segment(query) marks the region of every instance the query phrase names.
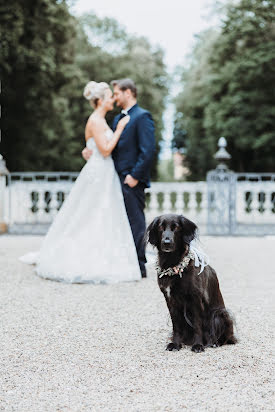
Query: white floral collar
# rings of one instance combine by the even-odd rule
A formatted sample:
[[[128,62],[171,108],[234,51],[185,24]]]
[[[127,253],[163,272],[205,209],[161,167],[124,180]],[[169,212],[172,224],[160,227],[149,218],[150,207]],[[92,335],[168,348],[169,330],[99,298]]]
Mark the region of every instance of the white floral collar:
[[[200,270],[198,274],[199,275],[209,263],[209,258],[203,251],[199,246],[196,240],[192,240],[190,244],[189,251],[188,253],[177,266],[163,270],[160,268],[158,260],[156,263],[156,268],[159,279],[163,276],[171,276],[178,275],[182,277],[184,271],[190,263],[190,260],[194,260],[195,266],[198,267],[200,266]]]
[[[157,260],[156,267],[157,273],[159,278],[163,277],[164,276],[171,276],[178,275],[182,277],[184,271],[187,267],[189,264],[191,259],[194,260],[195,258],[194,254],[189,248],[189,251],[187,255],[183,258],[179,264],[171,268],[171,267],[167,269],[162,270]]]

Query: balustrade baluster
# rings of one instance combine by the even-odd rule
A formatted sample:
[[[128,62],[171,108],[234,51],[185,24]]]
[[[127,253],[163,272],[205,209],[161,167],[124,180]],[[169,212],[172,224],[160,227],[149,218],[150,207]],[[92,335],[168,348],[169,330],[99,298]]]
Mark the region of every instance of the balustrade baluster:
[[[196,219],[197,211],[196,191],[194,188],[190,188],[189,191],[188,211],[188,213],[187,217],[194,220]]]
[[[172,205],[171,200],[171,195],[170,191],[167,191],[167,190],[163,192],[163,197],[164,195],[162,206],[162,214],[171,213],[171,209]]]
[[[62,193],[64,193],[64,197],[63,204],[64,202],[68,196],[70,192],[71,191],[65,191]]]
[[[241,182],[237,185],[236,204],[236,216],[237,222],[244,222],[249,216],[247,209],[248,207],[248,203],[246,199],[246,194],[249,190],[248,185]]]
[[[35,215],[33,211],[33,207],[35,203],[32,198],[32,189],[31,191],[28,183],[26,183],[22,195],[22,203],[23,207],[22,208],[21,223],[25,223],[25,222],[30,224],[35,222]]]
[[[272,186],[270,184],[269,186],[265,191],[265,201],[263,206],[264,206],[265,211],[263,215],[263,220],[268,223],[270,221],[275,220],[275,212],[274,214],[272,210],[274,207],[274,203],[272,200],[272,194],[274,191],[273,189],[272,191]]]
[[[54,189],[56,190],[52,190],[51,194],[50,211],[51,216],[53,217],[57,214],[59,205],[58,196],[58,190]]]
[[[199,192],[201,195],[201,200],[199,206],[198,214],[199,220],[206,221],[207,215],[207,207],[208,203],[207,198],[207,191],[205,186],[200,185],[199,188]]]
[[[208,208],[207,210],[208,204],[208,199],[207,186],[205,185],[201,185],[200,183],[201,201],[200,206],[200,210],[196,220],[196,224],[198,224],[200,233],[205,233],[206,231],[207,224]]]
[[[178,190],[176,193],[176,200],[175,207],[176,213],[181,215],[184,214],[184,205],[183,192],[182,190]]]
[[[184,206],[183,211],[184,213],[188,213],[189,211],[189,204],[190,196],[189,191],[184,190],[186,191],[183,192],[183,198]]]
[[[36,214],[37,222],[42,222],[44,223],[46,213],[45,210],[46,206],[45,197],[45,191],[44,189],[39,187],[37,191],[38,193],[38,199],[37,206],[38,210]]]
[[[151,191],[150,194],[151,194],[150,205],[150,213],[153,217],[154,216],[159,214],[159,209],[158,194],[157,192]]]
[[[251,198],[250,209],[251,209],[250,216],[253,222],[255,222],[260,212],[258,211],[260,204],[259,199],[258,195],[259,196],[258,190],[255,188],[251,188],[250,191],[250,200]]]

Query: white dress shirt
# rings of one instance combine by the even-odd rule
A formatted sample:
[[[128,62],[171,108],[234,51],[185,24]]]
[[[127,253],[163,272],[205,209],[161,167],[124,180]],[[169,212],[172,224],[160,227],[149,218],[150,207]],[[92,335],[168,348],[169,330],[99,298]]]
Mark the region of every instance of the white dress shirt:
[[[128,111],[136,104],[132,105],[126,108],[127,109],[122,109],[121,111],[121,115],[122,114],[128,115]]]

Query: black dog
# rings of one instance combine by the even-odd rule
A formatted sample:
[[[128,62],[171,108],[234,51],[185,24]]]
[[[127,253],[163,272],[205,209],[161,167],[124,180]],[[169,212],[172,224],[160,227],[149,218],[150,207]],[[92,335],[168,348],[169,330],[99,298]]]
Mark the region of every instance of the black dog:
[[[172,321],[173,329],[172,342],[168,344],[166,350],[180,350],[183,344],[192,345],[192,352],[203,352],[205,347],[214,347],[226,344],[235,344],[237,340],[234,335],[233,328],[233,322],[225,307],[216,273],[212,267],[207,265],[200,275],[200,267],[196,267],[189,246],[191,241],[196,237],[197,227],[194,223],[182,216],[170,214],[157,217],[147,228],[148,242],[157,247],[158,251],[158,284],[165,297]]]

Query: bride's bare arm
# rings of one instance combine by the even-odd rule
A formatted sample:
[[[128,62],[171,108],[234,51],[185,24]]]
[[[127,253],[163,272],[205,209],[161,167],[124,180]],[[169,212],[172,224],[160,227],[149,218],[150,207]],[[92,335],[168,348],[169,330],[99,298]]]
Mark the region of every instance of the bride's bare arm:
[[[129,121],[129,116],[126,116],[120,120],[114,133],[112,138],[109,141],[106,136],[106,122],[92,119],[89,120],[89,127],[87,126],[85,132],[85,136],[86,140],[92,136],[96,143],[97,147],[103,156],[108,157],[115,147],[120,137],[122,132]]]

